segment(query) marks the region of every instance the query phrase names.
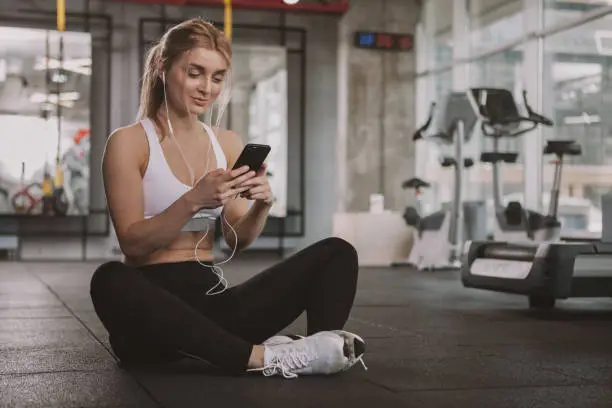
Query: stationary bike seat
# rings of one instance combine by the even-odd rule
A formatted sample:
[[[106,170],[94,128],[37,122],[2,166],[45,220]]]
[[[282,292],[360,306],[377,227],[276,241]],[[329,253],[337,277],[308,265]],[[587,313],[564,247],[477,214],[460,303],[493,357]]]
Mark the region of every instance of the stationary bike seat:
[[[582,154],[581,146],[572,140],[548,140],[543,152],[545,154],[554,154],[558,156],[568,155],[573,156],[577,156]]]
[[[404,181],[402,184],[402,188],[405,189],[411,188],[414,189],[426,188],[431,187],[429,183],[419,178],[415,177]]]
[[[511,163],[515,163],[518,157],[518,153],[510,152],[482,152],[480,157],[480,161],[484,163],[495,163],[500,162]]]
[[[456,166],[456,160],[452,157],[443,157],[440,163],[442,167],[447,167]],[[463,165],[464,168],[468,168],[473,167],[474,163],[473,159],[469,158],[464,158]]]

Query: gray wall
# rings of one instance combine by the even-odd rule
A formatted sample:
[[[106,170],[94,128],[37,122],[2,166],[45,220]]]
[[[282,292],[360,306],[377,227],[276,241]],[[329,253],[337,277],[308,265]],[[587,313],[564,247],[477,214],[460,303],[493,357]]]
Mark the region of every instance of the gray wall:
[[[415,151],[412,136],[415,129],[414,117],[415,109],[415,82],[414,75],[416,71],[415,52],[405,52],[399,53],[356,49],[352,47],[354,31],[363,30],[398,33],[414,33],[419,14],[419,0],[377,0],[375,9],[371,0],[351,0],[350,10],[343,18],[340,26],[339,67],[341,80],[339,84],[340,104],[340,121],[338,147],[340,158],[338,170],[340,194],[338,195],[337,208],[341,211],[363,211],[369,209],[369,195],[377,193],[384,194],[386,209],[402,210],[409,201],[408,194],[401,189],[401,183],[414,175]]]
[[[308,30],[307,50],[306,127],[305,141],[306,167],[306,229],[304,238],[286,241],[290,247],[300,248],[331,234],[332,217],[336,203],[336,185],[329,176],[335,172],[337,165],[335,150],[337,125],[337,18],[329,16],[290,15],[287,19],[287,26],[303,27]],[[159,7],[120,3],[91,1],[91,11],[112,15],[115,30],[112,45],[112,71],[110,126],[111,130],[134,122],[138,106],[139,71],[138,20],[142,17],[159,17]],[[22,243],[22,255],[24,259],[45,258],[80,258],[81,245],[79,239],[37,238],[25,238]],[[100,162],[107,134],[100,119],[106,116],[101,102],[100,106],[92,107],[95,113],[92,122],[92,178],[91,191],[92,207],[104,208],[104,196],[100,168]],[[222,10],[216,9],[167,7],[166,14],[169,19],[201,16],[213,20],[223,20]],[[111,258],[116,240],[112,238],[88,238],[87,257],[92,259]],[[20,14],[13,10],[33,9],[54,12],[54,2],[4,0],[0,9],[6,15],[11,7],[11,13]],[[278,13],[235,11],[234,22],[266,23],[274,26],[280,21]],[[104,94],[105,83],[102,76],[94,76],[92,88]],[[83,12],[83,2],[67,0],[67,11]],[[104,64],[105,55],[94,50],[94,70]],[[277,240],[260,239],[256,246],[276,245]]]

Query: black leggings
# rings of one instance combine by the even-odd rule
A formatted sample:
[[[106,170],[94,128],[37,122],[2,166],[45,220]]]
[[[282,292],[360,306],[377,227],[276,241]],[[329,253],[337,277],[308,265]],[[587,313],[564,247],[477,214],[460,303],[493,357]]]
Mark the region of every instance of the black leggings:
[[[186,356],[204,360],[221,369],[238,372],[246,369],[253,346],[278,333],[307,311],[307,335],[324,330],[342,329],[348,319],[355,295],[358,275],[358,262],[356,250],[347,242],[338,238],[328,238],[312,245],[241,284],[229,288],[220,294],[210,296],[205,293],[219,282],[212,270],[194,261],[155,264],[134,268],[117,261],[105,263],[96,270],[92,278],[90,292],[96,313],[109,333],[111,346],[119,359],[125,363],[152,363],[172,361]]]

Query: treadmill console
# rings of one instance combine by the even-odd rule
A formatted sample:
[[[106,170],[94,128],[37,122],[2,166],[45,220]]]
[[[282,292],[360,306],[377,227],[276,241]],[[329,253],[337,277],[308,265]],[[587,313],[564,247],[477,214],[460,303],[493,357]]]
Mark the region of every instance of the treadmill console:
[[[465,92],[451,92],[446,95],[443,101],[437,120],[437,124],[436,128],[439,132],[435,134],[435,138],[442,140],[445,144],[453,144],[453,139],[454,127],[459,120],[463,121],[465,134],[464,139],[466,142],[470,140],[473,132],[472,131],[478,119],[473,110]]]

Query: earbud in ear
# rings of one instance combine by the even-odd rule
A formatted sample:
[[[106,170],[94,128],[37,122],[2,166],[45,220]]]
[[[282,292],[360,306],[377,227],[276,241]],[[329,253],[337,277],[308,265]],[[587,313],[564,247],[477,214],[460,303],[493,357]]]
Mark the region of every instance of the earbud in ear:
[[[162,72],[162,82],[166,83],[165,82],[165,72]]]

